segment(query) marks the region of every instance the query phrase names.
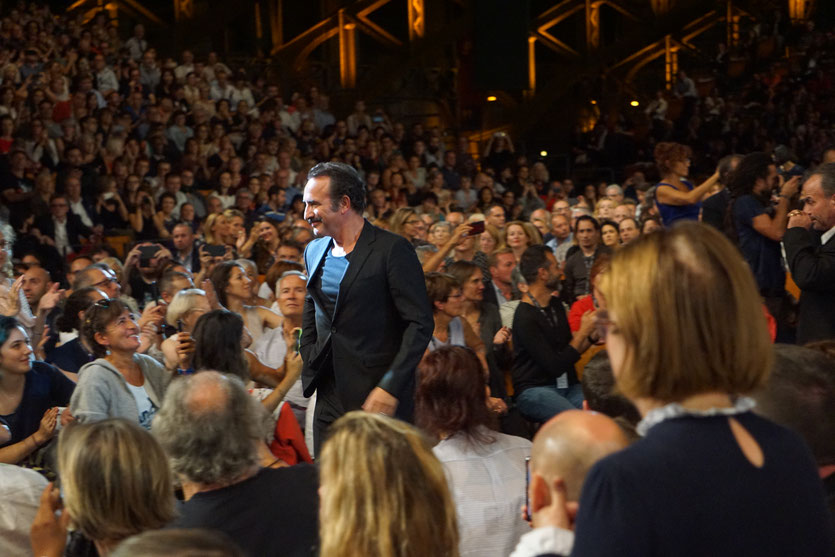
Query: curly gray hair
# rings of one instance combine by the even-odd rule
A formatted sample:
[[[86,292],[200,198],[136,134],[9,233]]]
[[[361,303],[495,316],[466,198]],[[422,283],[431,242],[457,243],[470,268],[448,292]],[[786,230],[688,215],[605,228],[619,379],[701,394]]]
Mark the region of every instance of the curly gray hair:
[[[8,223],[4,221],[0,221],[0,233],[5,241],[6,242],[5,247],[0,248],[6,253],[5,263],[0,268],[0,274],[4,275],[10,278],[13,277],[12,248],[16,237],[13,227]]]
[[[257,442],[263,441],[267,425],[268,415],[258,401],[248,394],[243,384],[237,377],[225,375],[215,371],[204,371],[195,375],[174,380],[168,389],[162,407],[155,417],[152,426],[152,432],[168,454],[173,472],[182,478],[195,483],[226,485],[246,472],[258,463]]]

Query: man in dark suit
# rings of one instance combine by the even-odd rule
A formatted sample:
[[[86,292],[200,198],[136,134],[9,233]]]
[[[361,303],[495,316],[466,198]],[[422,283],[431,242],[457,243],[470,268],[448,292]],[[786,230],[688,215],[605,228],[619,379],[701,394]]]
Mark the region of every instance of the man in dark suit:
[[[792,211],[789,215],[788,228],[783,239],[788,263],[793,279],[801,290],[799,319],[796,340],[801,344],[813,341],[835,338],[835,163],[828,163],[818,167],[803,185],[801,196],[803,211]],[[809,230],[810,226],[821,235],[816,234]]]
[[[406,239],[373,226],[362,217],[366,204],[365,185],[352,167],[339,163],[320,163],[310,171],[304,192],[305,218],[313,227],[317,238],[308,245],[304,257],[309,276],[300,349],[304,364],[302,376],[305,397],[318,390],[314,422],[314,437],[317,455],[326,427],[346,412],[357,409],[410,419],[413,403],[414,373],[432,335],[434,323],[421,268],[413,247]]]
[[[79,251],[82,237],[88,239],[92,233],[91,229],[83,224],[80,217],[69,210],[69,203],[67,197],[61,193],[52,197],[50,201],[50,215],[42,217],[34,223],[34,227],[38,231],[35,235],[39,237],[42,243],[55,247],[62,257],[73,251]]]

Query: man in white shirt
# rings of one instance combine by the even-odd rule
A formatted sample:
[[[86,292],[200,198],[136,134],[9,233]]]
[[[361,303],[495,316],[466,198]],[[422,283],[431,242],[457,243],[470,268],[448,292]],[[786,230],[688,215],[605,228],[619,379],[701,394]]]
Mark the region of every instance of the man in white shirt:
[[[134,28],[134,36],[127,40],[125,44],[130,56],[134,61],[138,61],[142,56],[148,47],[147,42],[144,38],[145,33],[143,24],[137,24]]]
[[[216,72],[216,80],[212,81],[210,92],[210,98],[216,101],[222,99],[230,100],[235,92],[233,86],[228,82],[227,75],[225,71],[220,70]]]
[[[87,207],[81,195],[82,188],[80,179],[75,176],[70,176],[65,183],[65,191],[70,210],[81,219],[82,224],[90,228],[94,226],[93,220],[94,214],[92,210]]]
[[[178,82],[184,82],[188,74],[194,71],[193,55],[190,50],[184,50],[182,54],[182,64],[178,65],[174,70],[175,76]]]
[[[554,213],[551,217],[551,221],[553,238],[549,240],[546,244],[553,252],[558,264],[562,267],[565,261],[568,249],[573,245],[573,236],[571,232],[569,217],[562,213]]]
[[[119,82],[114,71],[106,63],[104,56],[99,54],[95,56],[94,60],[95,78],[95,83],[96,89],[100,92],[102,96],[106,97],[113,92],[118,92],[119,88]]]

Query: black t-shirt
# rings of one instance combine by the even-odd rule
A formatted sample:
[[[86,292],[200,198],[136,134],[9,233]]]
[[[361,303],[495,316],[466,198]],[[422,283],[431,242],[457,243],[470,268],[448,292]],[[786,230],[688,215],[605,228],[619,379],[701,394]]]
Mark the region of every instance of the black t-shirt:
[[[44,362],[34,361],[30,371],[26,373],[23,395],[20,404],[14,413],[0,416],[2,420],[9,426],[12,437],[8,445],[17,443],[36,432],[40,426],[40,422],[45,412],[55,406],[68,406],[75,384],[54,367]]]
[[[251,557],[304,557],[318,555],[318,481],[316,467],[308,464],[299,464],[294,466],[276,469],[262,469],[253,477],[228,487],[196,494],[188,501],[179,504],[180,517],[171,524],[171,528],[203,528],[222,531],[226,534]]]
[[[782,262],[782,255],[780,242],[772,240],[761,234],[753,228],[753,219],[757,216],[768,213],[768,209],[755,195],[743,195],[735,201],[733,209],[733,216],[739,241],[739,247],[750,266],[762,295],[775,296],[784,291],[785,285],[785,272]]]

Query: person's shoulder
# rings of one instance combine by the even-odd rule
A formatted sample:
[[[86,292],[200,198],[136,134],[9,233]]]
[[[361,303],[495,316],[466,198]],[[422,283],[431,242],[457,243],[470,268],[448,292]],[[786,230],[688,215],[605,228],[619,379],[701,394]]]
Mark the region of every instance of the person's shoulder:
[[[493,444],[498,448],[505,450],[521,449],[530,452],[532,446],[532,442],[525,438],[519,436],[511,435],[499,432],[491,432],[489,433],[494,436],[494,440]]]
[[[118,375],[118,371],[108,362],[103,358],[99,358],[86,364],[79,369],[79,385],[83,382],[96,381],[96,377]]]
[[[40,376],[50,378],[60,375],[63,376],[59,370],[54,366],[46,362],[37,360],[39,361],[33,361],[32,366],[31,373],[36,376]]]
[[[315,493],[318,488],[318,473],[317,469],[314,465],[306,463],[301,463],[296,465],[272,469],[273,468],[264,468],[258,474],[260,482],[282,489],[291,489],[295,492],[306,492],[311,491]]]

